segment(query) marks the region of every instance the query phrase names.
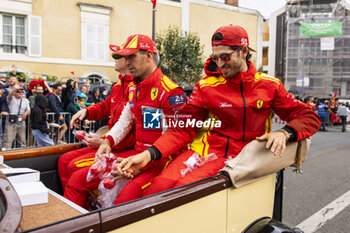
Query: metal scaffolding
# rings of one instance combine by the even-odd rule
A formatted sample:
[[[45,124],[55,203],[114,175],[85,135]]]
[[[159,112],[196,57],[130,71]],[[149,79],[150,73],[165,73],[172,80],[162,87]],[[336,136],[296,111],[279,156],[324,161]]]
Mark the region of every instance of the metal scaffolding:
[[[344,0],[295,0],[293,1],[288,1],[286,5],[285,30],[286,34],[284,44],[284,82],[287,89],[300,96],[315,96],[323,98],[329,98],[338,89],[338,96],[342,98],[350,98],[350,17],[346,8]],[[300,31],[305,23],[333,23],[336,22],[342,22],[342,35],[331,36],[330,40],[334,42],[334,50],[321,50],[321,37],[317,36],[306,36],[300,33]]]

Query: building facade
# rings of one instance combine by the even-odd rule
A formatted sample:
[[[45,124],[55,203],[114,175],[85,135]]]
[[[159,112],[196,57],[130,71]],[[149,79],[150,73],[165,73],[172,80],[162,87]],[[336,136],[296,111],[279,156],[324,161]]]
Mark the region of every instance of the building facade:
[[[337,92],[337,97],[350,99],[350,24],[349,7],[345,0],[295,0],[293,1],[287,1],[286,6],[273,13],[269,20],[269,30],[270,34],[269,49],[269,58],[268,73],[281,79],[284,83],[287,89],[299,96],[316,96],[322,98],[328,98],[332,96]]]
[[[129,34],[140,33],[152,36],[152,3],[148,0],[107,0],[103,1],[87,0],[0,0],[0,72],[10,71],[13,64],[17,66],[19,71],[30,75],[36,73],[58,76],[58,78],[72,76],[71,71],[78,77],[99,77],[105,80],[117,81],[117,75],[114,70],[114,62],[110,55],[109,44],[122,44]],[[262,26],[263,18],[259,12],[234,6],[238,1],[226,1],[222,3],[216,1],[200,0],[158,0],[156,8],[156,32],[160,32],[172,25],[179,26],[183,31],[197,32],[204,47],[204,54],[207,58],[211,53],[210,39],[214,31],[220,26],[231,24],[237,24],[243,26],[249,33],[251,47],[258,49],[252,61],[259,67],[262,61]]]

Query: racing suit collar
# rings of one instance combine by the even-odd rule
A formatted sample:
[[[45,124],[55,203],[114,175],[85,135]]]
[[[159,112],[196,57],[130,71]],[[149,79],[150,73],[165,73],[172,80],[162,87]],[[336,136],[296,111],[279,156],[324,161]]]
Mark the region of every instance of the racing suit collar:
[[[122,81],[123,80],[129,82],[133,81],[133,77],[131,75],[127,75],[121,76],[123,75],[119,74],[119,80]]]
[[[204,68],[205,74],[208,76],[219,76],[221,75],[221,71],[218,67],[216,63],[210,58],[208,58],[205,63]]]
[[[225,79],[232,83],[237,84],[241,81],[242,81],[246,83],[251,83],[254,79],[254,77],[257,71],[255,66],[254,65],[251,61],[247,61],[248,69],[246,72],[240,72],[236,74],[235,74],[233,78],[227,78]]]
[[[156,68],[154,72],[152,74],[142,81],[140,83],[139,79],[138,82],[137,82],[139,86],[154,86],[156,82],[156,78],[157,80],[158,78],[163,76],[162,72],[161,72],[160,68]]]

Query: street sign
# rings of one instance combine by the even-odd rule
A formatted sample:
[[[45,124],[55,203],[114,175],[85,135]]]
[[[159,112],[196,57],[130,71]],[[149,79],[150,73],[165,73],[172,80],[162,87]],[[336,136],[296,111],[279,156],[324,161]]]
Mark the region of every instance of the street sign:
[[[302,22],[304,23],[300,23],[299,31],[299,35],[302,36],[314,37],[333,36],[342,36],[342,22],[328,22],[310,23],[306,23]]]
[[[321,46],[321,50],[334,50],[334,37],[321,37],[320,39],[321,43],[320,48]]]
[[[296,82],[296,86],[299,87],[305,86],[303,87],[309,87],[309,77],[304,77],[304,85],[302,82],[302,78],[300,77],[301,78],[297,78]]]

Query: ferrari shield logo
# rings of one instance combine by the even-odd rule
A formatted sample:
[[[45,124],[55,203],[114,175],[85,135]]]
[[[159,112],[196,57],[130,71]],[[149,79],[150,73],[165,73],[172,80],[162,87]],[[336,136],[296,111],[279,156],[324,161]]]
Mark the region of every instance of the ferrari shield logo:
[[[158,88],[152,88],[151,93],[151,99],[154,100],[155,100],[158,94]]]
[[[260,109],[261,108],[263,104],[263,100],[258,100],[257,103],[257,108]]]

